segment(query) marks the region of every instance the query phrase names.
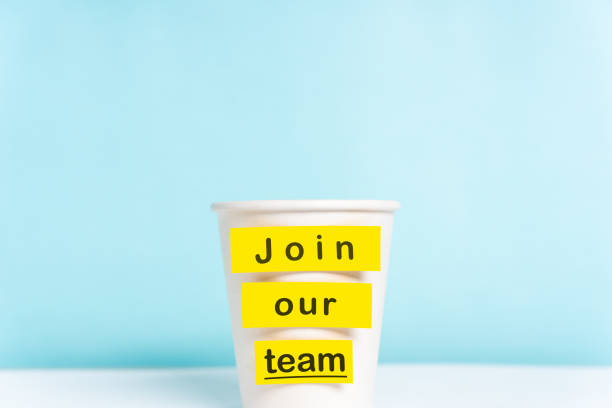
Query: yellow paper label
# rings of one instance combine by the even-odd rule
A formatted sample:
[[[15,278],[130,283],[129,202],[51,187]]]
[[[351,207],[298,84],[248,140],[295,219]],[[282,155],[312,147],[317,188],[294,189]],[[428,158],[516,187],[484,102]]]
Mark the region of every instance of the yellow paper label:
[[[278,340],[274,341],[255,341],[255,367],[257,384],[322,383],[353,383],[353,357],[351,340]]]
[[[380,271],[380,226],[285,226],[275,227],[230,228],[231,273],[257,272],[325,271]]]
[[[242,320],[244,328],[267,327],[326,327],[349,328],[371,328],[372,314],[372,283],[302,282],[266,282],[248,283],[244,282],[242,286]]]

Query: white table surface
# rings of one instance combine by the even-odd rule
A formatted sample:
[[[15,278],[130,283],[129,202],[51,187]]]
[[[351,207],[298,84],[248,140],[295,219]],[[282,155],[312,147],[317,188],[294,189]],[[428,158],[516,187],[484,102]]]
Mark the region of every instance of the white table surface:
[[[384,365],[379,367],[376,390],[376,407],[463,408],[502,408],[506,407],[537,408],[612,408],[612,367],[539,367],[515,366],[426,365]],[[235,368],[202,368],[198,369],[148,369],[144,370],[126,369],[104,370],[0,370],[0,408],[40,407],[85,408],[109,407],[116,408],[128,407],[133,408],[158,407],[239,408],[240,402]]]

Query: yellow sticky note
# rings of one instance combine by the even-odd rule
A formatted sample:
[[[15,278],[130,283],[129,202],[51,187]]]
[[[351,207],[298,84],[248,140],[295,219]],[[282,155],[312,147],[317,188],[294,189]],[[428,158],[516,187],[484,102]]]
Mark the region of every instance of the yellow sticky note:
[[[372,318],[372,284],[368,283],[308,282],[244,282],[242,286],[242,320],[244,328],[265,327],[327,327],[350,328],[371,328]]]
[[[255,341],[255,367],[257,384],[322,383],[353,383],[353,356],[351,340],[277,340],[273,341]]]
[[[326,271],[380,271],[380,226],[284,226],[274,227],[230,228],[231,273],[258,272]]]

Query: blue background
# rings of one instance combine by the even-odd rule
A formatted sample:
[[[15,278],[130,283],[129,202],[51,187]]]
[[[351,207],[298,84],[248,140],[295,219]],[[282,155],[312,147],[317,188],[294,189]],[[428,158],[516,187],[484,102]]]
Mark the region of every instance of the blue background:
[[[612,24],[612,4],[607,1],[430,2],[344,1],[198,2],[12,2],[0,5],[0,367],[220,365],[233,363],[230,326],[215,215],[208,210],[213,200],[320,198],[375,198],[400,200],[404,206],[397,215],[381,351],[382,362],[485,362],[549,364],[612,364]]]

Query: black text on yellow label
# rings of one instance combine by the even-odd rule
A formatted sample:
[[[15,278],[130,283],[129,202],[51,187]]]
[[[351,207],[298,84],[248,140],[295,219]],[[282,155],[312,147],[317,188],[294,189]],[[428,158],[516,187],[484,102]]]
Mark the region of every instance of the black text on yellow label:
[[[372,283],[336,282],[243,282],[242,287],[242,320],[244,328],[265,327],[326,327],[349,328],[371,328],[372,318]]]
[[[255,341],[255,367],[257,384],[323,383],[353,383],[353,353],[351,340],[277,340],[273,341]]]
[[[380,226],[285,226],[281,227],[230,228],[230,243],[231,269],[233,273],[254,272],[328,271],[380,271]]]

